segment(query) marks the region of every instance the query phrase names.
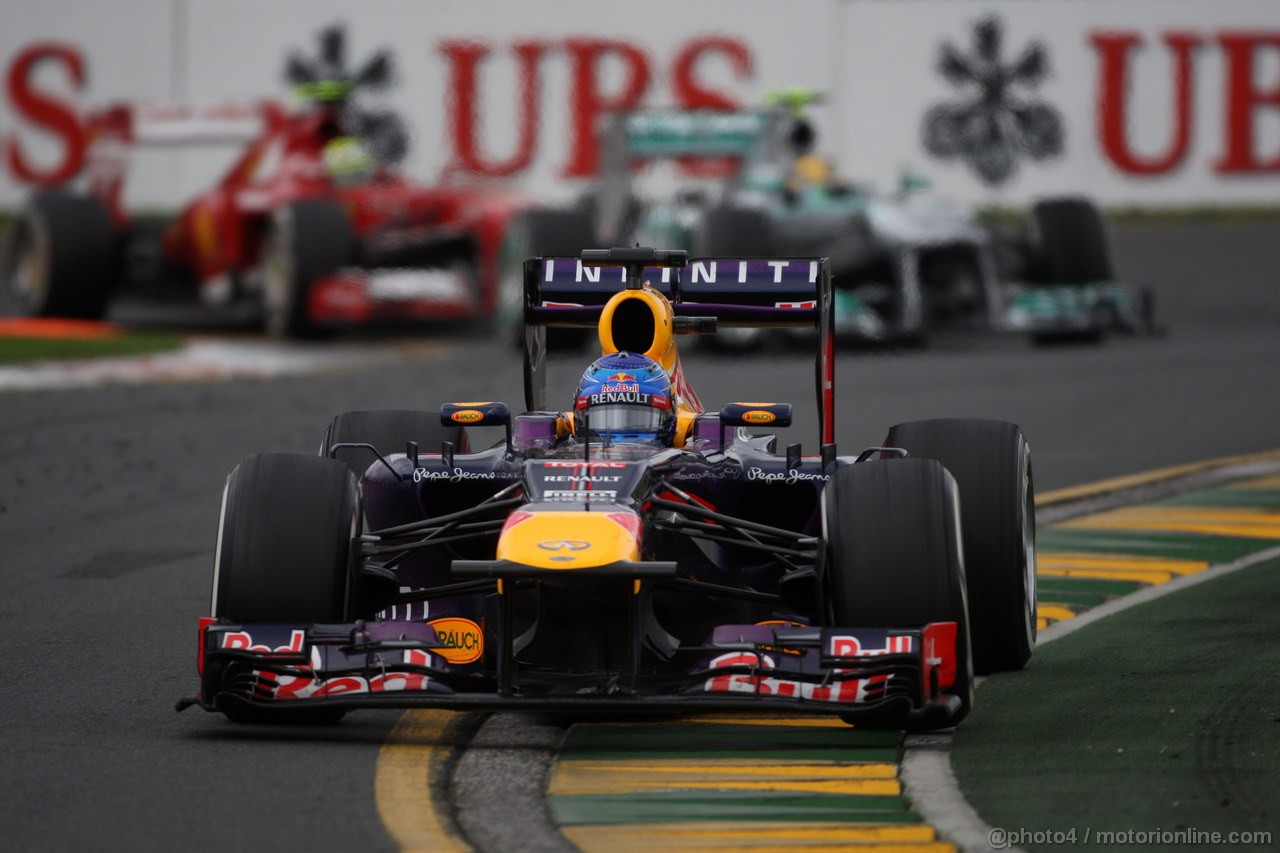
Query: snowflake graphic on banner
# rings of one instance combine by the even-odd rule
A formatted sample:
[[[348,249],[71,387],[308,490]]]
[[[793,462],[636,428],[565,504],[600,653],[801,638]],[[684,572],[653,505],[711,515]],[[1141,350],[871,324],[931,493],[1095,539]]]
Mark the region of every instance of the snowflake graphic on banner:
[[[347,34],[345,25],[336,24],[325,27],[318,35],[319,53],[311,57],[293,50],[287,57],[284,72],[285,80],[293,85],[297,93],[307,100],[342,104],[343,132],[359,136],[379,162],[395,164],[403,160],[408,151],[409,135],[401,118],[391,110],[370,109],[354,102],[357,92],[387,89],[395,79],[394,61],[389,51],[381,49],[355,70],[347,65]]]
[[[966,54],[946,41],[940,46],[937,70],[947,81],[962,91],[962,100],[935,105],[926,112],[922,127],[923,144],[928,153],[940,159],[963,159],[986,185],[999,185],[1013,176],[1023,155],[1036,162],[1060,154],[1063,147],[1063,123],[1057,109],[1034,98],[1034,91],[1049,73],[1048,54],[1042,41],[1032,41],[1011,63],[1002,60],[1003,25],[1001,19],[991,15],[974,24],[972,51]]]

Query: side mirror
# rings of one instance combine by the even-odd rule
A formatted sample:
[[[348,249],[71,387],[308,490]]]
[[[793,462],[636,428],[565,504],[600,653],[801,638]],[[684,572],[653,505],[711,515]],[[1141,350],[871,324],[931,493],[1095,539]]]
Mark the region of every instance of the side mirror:
[[[443,404],[441,408],[441,423],[445,426],[506,426],[510,424],[511,418],[509,407],[503,402],[456,402]]]
[[[507,454],[511,453],[513,448],[512,441],[511,412],[506,403],[489,401],[491,402],[464,402],[446,403],[441,406],[441,423],[445,426],[504,426]]]
[[[792,417],[792,405],[785,403],[763,403],[738,402],[726,404],[720,411],[720,423],[722,427],[786,427],[791,425]]]

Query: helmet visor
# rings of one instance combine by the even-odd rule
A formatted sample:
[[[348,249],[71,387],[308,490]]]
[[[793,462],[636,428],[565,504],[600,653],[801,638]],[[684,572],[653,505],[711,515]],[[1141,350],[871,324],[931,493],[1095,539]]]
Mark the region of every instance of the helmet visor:
[[[648,406],[629,404],[604,404],[590,407],[587,411],[587,426],[590,433],[600,435],[607,433],[619,435],[637,434],[655,436],[662,431],[666,421],[670,416],[668,411]]]

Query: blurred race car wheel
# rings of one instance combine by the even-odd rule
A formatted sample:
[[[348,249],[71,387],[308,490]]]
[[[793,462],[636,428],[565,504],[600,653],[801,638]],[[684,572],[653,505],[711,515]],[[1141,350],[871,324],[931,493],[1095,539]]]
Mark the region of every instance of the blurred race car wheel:
[[[1001,421],[971,418],[954,418],[903,423],[890,428],[885,446],[906,448],[912,458],[938,460],[954,477],[959,489],[974,666],[979,674],[1021,669],[1030,658],[1036,641],[1036,584],[1034,487],[1029,446],[1018,425]]]
[[[315,324],[309,313],[309,293],[314,282],[352,262],[355,255],[355,236],[346,214],[340,204],[330,199],[309,199],[284,205],[275,212],[264,240],[262,259],[264,284],[263,303],[265,331],[276,337],[317,337],[329,331]]]
[[[349,619],[353,571],[359,551],[356,542],[360,531],[361,505],[356,481],[345,463],[327,458],[287,453],[261,453],[248,456],[227,477],[220,517],[213,578],[212,615],[241,623],[291,624],[338,623]],[[339,709],[304,709],[266,712],[252,707],[229,704],[219,709],[236,722],[330,722],[343,716]]]
[[[765,212],[756,209],[719,206],[706,210],[693,237],[694,244],[693,257],[760,257],[772,254],[770,222]],[[769,333],[765,329],[745,327],[723,327],[715,334],[700,338],[701,346],[711,350],[736,353],[759,347]]]
[[[117,236],[105,205],[98,199],[76,196],[60,190],[39,191],[11,227],[3,269],[4,283],[22,313],[29,316],[99,319],[104,316],[118,272]]]
[[[1111,281],[1114,277],[1105,224],[1097,207],[1089,199],[1078,197],[1064,197],[1042,200],[1033,205],[1028,222],[1031,256],[1036,279],[1049,284],[1087,284]]]
[[[597,247],[591,210],[575,209],[532,209],[519,212],[510,220],[500,252],[498,307],[498,323],[506,329],[505,335],[517,347],[524,347],[523,328],[523,272],[525,259],[542,256],[578,257],[582,250]],[[548,348],[559,351],[581,349],[593,336],[590,331],[564,328],[547,329]]]
[[[926,459],[890,459],[839,468],[823,492],[823,524],[827,553],[821,586],[828,624],[842,627],[917,628],[931,622],[955,621],[958,625],[958,659],[956,693],[963,702],[959,714],[949,718],[908,721],[900,714],[882,719],[848,718],[850,722],[926,729],[954,725],[967,714],[972,704],[972,671],[957,488],[954,478],[938,462]]]

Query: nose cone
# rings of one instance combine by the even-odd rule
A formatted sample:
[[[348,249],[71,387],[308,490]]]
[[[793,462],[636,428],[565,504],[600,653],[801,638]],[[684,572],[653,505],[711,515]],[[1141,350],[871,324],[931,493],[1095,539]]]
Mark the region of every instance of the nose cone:
[[[602,566],[617,562],[639,560],[639,518],[634,513],[611,504],[606,511],[586,510],[582,508],[523,511],[527,517],[515,524],[506,526],[499,539],[496,555],[498,559],[544,569],[569,570]]]

